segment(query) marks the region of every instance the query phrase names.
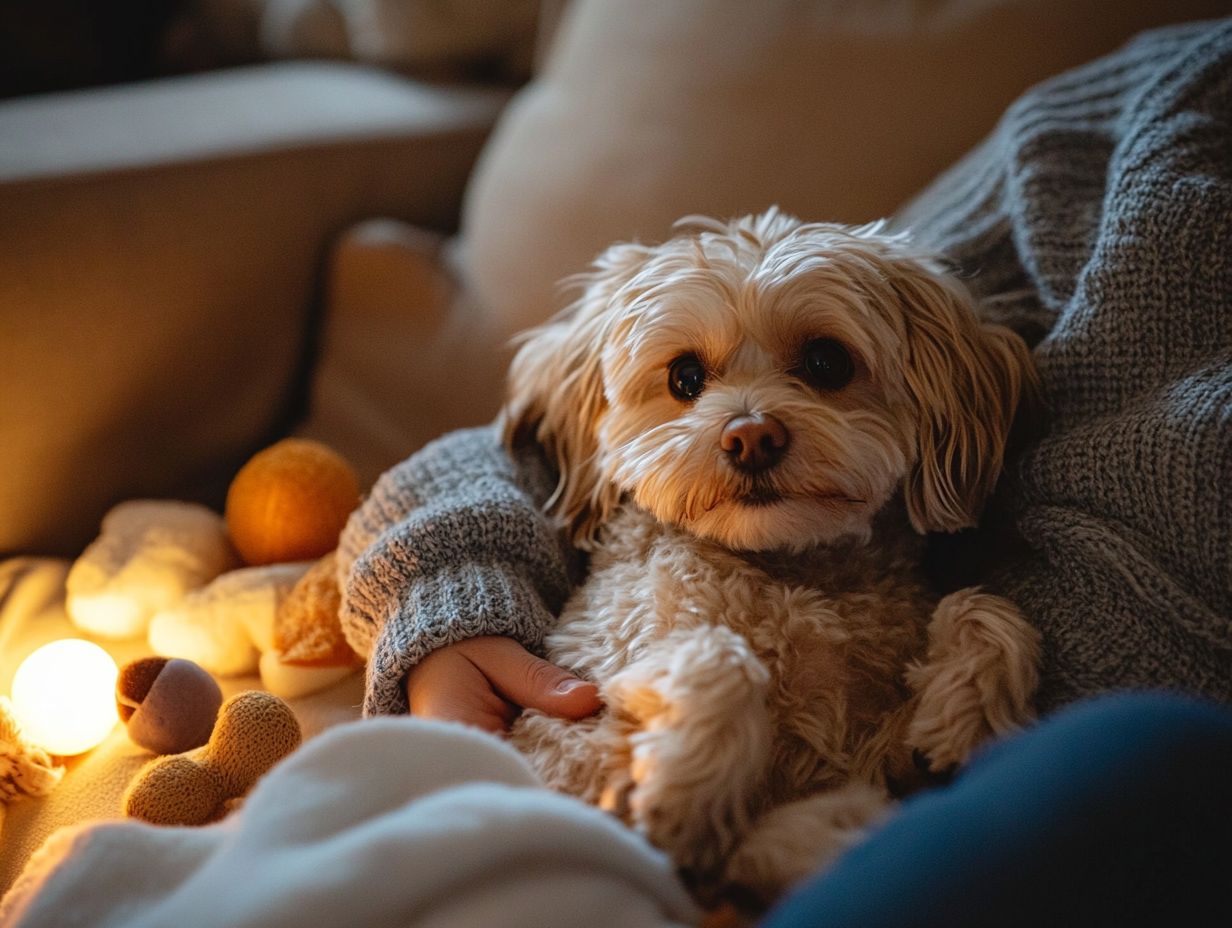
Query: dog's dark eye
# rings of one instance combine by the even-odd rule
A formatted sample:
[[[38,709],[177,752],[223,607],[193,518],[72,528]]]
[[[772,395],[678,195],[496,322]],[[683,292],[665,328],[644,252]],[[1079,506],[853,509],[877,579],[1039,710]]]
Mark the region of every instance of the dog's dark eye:
[[[847,385],[855,374],[855,365],[849,353],[843,345],[834,339],[819,338],[809,341],[803,348],[799,373],[808,382],[816,388],[826,390],[838,390]]]
[[[692,400],[702,393],[705,385],[706,375],[705,367],[695,355],[687,354],[675,359],[669,367],[668,380],[670,390],[677,397],[684,400]]]

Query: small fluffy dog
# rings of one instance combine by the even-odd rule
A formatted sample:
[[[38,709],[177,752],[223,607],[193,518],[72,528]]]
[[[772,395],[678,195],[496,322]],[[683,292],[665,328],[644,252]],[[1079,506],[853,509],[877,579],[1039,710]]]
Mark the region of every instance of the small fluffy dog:
[[[880,227],[805,223],[774,210],[728,223],[690,218],[673,239],[659,246],[615,245],[597,260],[578,301],[559,317],[526,334],[511,368],[506,440],[538,439],[554,459],[561,476],[547,508],[591,554],[591,571],[546,642],[547,658],[598,684],[607,708],[597,717],[573,723],[527,711],[511,735],[549,784],[614,811],[669,854],[698,888],[747,887],[767,901],[832,858],[889,809],[892,791],[911,780],[920,756],[935,770],[963,762],[981,741],[1024,724],[1037,680],[1038,636],[1009,601],[970,588],[939,598],[920,575],[921,533],[970,527],[997,479],[1013,414],[1035,379],[1026,347],[1010,330],[978,322],[964,288],[936,261]]]

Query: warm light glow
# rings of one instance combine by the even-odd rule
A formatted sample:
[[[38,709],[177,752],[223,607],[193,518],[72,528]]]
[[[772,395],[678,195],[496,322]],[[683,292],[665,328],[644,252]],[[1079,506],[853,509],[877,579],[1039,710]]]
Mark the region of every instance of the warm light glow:
[[[110,655],[98,645],[79,639],[67,639],[50,643],[36,650],[19,666],[12,683],[12,701],[15,715],[27,740],[53,754],[65,756],[80,754],[99,744],[110,732],[118,720],[114,694],[118,669]]]

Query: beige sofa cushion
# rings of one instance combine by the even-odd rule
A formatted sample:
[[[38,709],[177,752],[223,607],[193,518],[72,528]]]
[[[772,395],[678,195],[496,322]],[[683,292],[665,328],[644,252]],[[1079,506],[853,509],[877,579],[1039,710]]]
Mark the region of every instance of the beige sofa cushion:
[[[285,64],[93,91],[8,101],[0,105],[0,209],[4,235],[0,263],[0,552],[74,553],[96,533],[103,512],[121,499],[151,495],[221,502],[221,490],[245,457],[292,422],[311,355],[317,283],[331,237],[359,218],[381,213],[440,228],[454,222],[467,174],[504,96],[429,88],[361,67],[329,64]]]
[[[420,446],[450,430],[491,420],[502,401],[505,360],[500,343],[481,337],[484,326],[479,308],[457,286],[444,255],[450,245],[440,236],[389,218],[362,221],[339,238],[332,252],[326,290],[327,308],[319,335],[319,349],[314,367],[308,415],[296,432],[341,450],[355,467],[365,488]]]
[[[489,308],[499,336],[540,320],[562,302],[555,287],[561,277],[579,270],[608,242],[633,237],[658,241],[677,217],[694,212],[724,216],[762,209],[773,202],[808,218],[858,222],[887,214],[982,137],[1017,93],[1036,81],[1110,50],[1132,34],[1155,24],[1220,14],[1227,2],[1131,0],[1116,4],[1083,0],[961,0],[929,4],[908,0],[801,2],[797,0],[573,0],[541,75],[506,111],[468,190],[464,221],[466,269],[474,295]]]

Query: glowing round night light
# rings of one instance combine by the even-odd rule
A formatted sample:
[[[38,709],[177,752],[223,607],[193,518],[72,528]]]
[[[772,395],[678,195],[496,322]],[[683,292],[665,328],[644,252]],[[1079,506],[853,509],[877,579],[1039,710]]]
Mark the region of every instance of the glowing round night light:
[[[12,699],[15,716],[28,740],[52,754],[66,756],[77,755],[93,748],[107,736],[118,721],[114,695],[118,668],[111,656],[98,645],[79,639],[67,639],[50,643],[36,650],[19,666],[12,684]]]

